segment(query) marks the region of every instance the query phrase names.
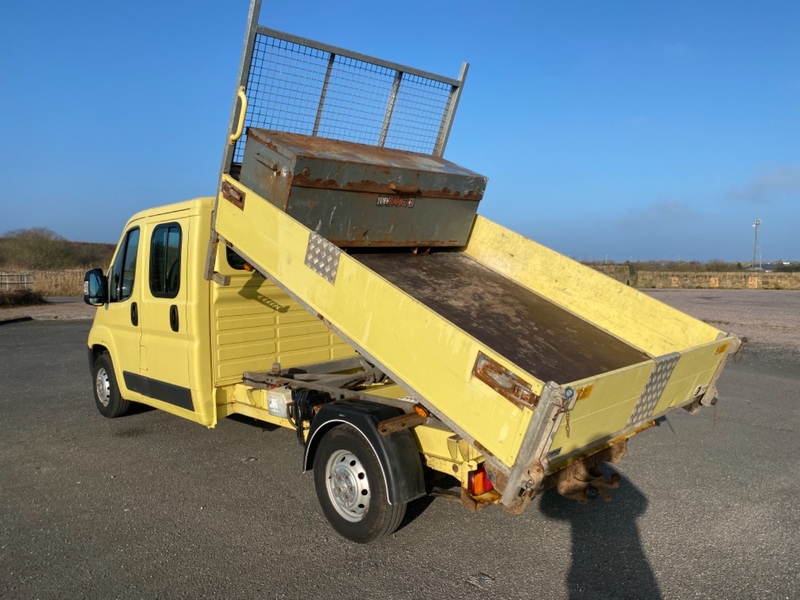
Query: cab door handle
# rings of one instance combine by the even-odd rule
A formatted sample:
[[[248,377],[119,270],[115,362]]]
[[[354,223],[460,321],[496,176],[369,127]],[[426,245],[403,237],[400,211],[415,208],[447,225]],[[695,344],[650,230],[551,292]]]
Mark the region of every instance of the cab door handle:
[[[179,332],[179,318],[178,309],[176,305],[171,305],[169,314],[170,326],[173,332]]]
[[[136,302],[132,302],[131,306],[130,313],[131,322],[133,326],[138,326],[138,307]]]

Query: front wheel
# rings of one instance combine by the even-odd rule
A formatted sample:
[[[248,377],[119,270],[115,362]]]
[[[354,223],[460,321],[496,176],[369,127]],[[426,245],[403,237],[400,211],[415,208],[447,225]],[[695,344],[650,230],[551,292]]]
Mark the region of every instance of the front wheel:
[[[109,354],[103,353],[96,358],[93,369],[94,385],[94,395],[97,408],[102,415],[109,418],[124,416],[130,410],[130,402],[121,398],[112,362]]]
[[[317,496],[326,518],[339,534],[357,543],[367,543],[393,533],[399,526],[406,512],[406,503],[390,505],[379,461],[368,442],[354,427],[344,425],[335,427],[324,435],[315,454],[313,469]]]

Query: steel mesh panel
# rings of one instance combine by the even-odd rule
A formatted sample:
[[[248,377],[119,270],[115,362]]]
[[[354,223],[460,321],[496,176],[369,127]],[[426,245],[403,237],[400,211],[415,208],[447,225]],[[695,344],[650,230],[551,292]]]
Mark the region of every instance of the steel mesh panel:
[[[335,55],[326,50],[264,34],[257,33],[246,88],[248,104],[245,120],[246,127],[256,127],[394,148],[428,154],[434,153],[442,124],[452,98],[452,86],[448,83],[408,73],[399,73],[396,69],[347,56]],[[242,162],[246,134],[236,144],[233,161]]]
[[[395,74],[393,70],[345,57],[336,56],[330,78],[318,134],[319,136],[374,145],[378,145],[379,137]]]
[[[386,145],[390,147],[408,149],[404,144],[413,144],[423,148],[430,148],[429,154],[436,144],[443,116],[449,107],[451,86],[443,82],[404,73],[392,116],[392,126],[387,134]]]

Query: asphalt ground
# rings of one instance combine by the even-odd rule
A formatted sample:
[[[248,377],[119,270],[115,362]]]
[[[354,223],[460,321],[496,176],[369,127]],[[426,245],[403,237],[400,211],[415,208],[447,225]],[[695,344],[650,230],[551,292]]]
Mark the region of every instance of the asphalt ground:
[[[141,410],[118,420],[103,419],[95,410],[84,344],[89,321],[33,321],[0,326],[0,598],[526,598],[800,598],[800,487],[797,460],[800,455],[800,343],[779,346],[753,341],[740,364],[729,364],[719,385],[721,401],[696,417],[682,411],[633,439],[620,469],[624,481],[609,505],[597,500],[581,507],[549,491],[518,517],[493,507],[474,513],[443,497],[415,502],[405,523],[393,536],[367,546],[354,545],[332,532],[318,506],[310,473],[300,473],[301,449],[291,431],[263,427],[247,419],[224,419],[213,431],[156,410]]]

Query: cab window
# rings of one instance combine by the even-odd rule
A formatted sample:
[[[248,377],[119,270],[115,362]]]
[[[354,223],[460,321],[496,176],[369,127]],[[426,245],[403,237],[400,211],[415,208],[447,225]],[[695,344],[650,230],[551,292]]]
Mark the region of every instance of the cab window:
[[[226,245],[226,259],[228,264],[232,269],[237,270],[246,270],[245,266],[246,262],[243,258],[239,255],[230,247]]]
[[[179,292],[181,279],[181,229],[178,223],[158,225],[153,232],[151,240],[149,278],[150,290],[153,296],[165,298],[175,298]]]
[[[109,287],[109,302],[115,302],[124,301],[131,297],[133,291],[139,239],[139,228],[134,228],[127,233],[118,251],[115,261],[112,266]]]

